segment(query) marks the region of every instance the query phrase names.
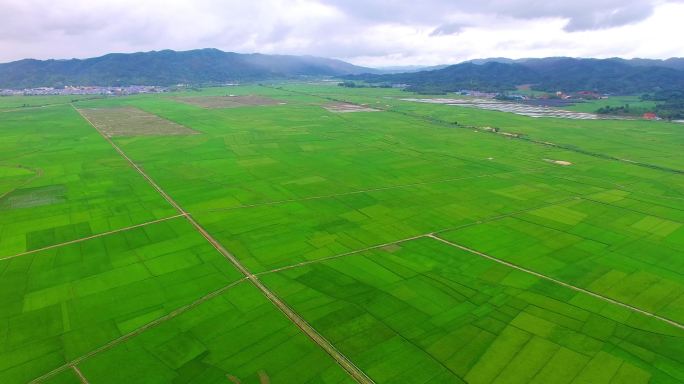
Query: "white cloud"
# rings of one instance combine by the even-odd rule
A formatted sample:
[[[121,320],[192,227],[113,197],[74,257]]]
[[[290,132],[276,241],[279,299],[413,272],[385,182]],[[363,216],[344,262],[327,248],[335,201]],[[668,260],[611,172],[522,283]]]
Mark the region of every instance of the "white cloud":
[[[340,58],[364,65],[399,65],[451,63],[473,58],[506,56],[515,58],[559,55],[605,57],[617,56],[662,58],[672,56],[684,56],[684,43],[676,37],[684,34],[684,2],[673,0],[642,0],[636,1],[602,0],[547,1],[529,0],[427,0],[419,2],[403,0],[285,0],[99,0],[0,0],[0,62],[28,57],[43,58],[91,57],[110,52],[127,52],[169,48],[179,50],[212,47],[230,51],[320,55]]]

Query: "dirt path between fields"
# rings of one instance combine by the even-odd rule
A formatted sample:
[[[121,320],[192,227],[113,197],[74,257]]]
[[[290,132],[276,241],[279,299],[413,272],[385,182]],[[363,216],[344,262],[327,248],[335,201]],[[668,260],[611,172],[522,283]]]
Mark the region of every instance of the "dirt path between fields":
[[[581,199],[581,197],[574,197],[547,204],[496,216],[457,227],[439,230],[434,232],[418,235],[389,242],[375,245],[365,248],[318,259],[306,261],[258,273],[257,276],[276,273],[309,265],[328,261],[358,254],[368,251],[375,250],[423,238],[430,238],[498,263],[517,270],[557,284],[575,291],[580,292],[601,300],[627,309],[640,314],[662,321],[680,329],[684,329],[684,324],[680,323],[676,321],[619,301],[611,298],[568,283],[495,257],[444,239],[438,236],[438,234],[501,219],[546,206],[550,206],[577,199]]]
[[[236,285],[259,276],[276,273],[309,265],[354,255],[369,251],[392,246],[423,238],[432,238],[436,240],[518,270],[544,279],[610,303],[665,322],[676,327],[684,329],[684,325],[677,322],[628,305],[586,290],[507,262],[494,257],[440,238],[437,234],[497,220],[532,210],[554,205],[581,198],[582,197],[573,197],[491,217],[456,227],[442,229],[431,233],[423,234],[380,244],[319,259],[302,262],[258,273],[249,277],[245,277],[206,295],[196,301],[175,310],[166,315],[146,324],[141,327],[67,363],[35,379],[30,383],[39,383],[43,380],[53,376],[62,371],[74,366],[131,338],[151,328],[155,327],[184,313],[211,299],[224,293]]]
[[[72,365],[72,368],[82,384],[89,384],[88,380],[86,378],[80,370],[76,365]]]
[[[179,214],[167,217],[118,229],[89,236],[52,245],[37,249],[32,250],[9,256],[0,256],[0,261],[19,257],[36,253],[47,250],[64,246],[78,243],[97,238],[107,236],[118,233],[154,224],[178,218],[183,217],[183,214]]]
[[[62,105],[66,105],[70,103],[58,103],[56,104],[50,104],[38,106],[24,107],[15,108],[3,110],[0,110],[0,113],[7,113],[23,111],[37,109],[47,108]]]
[[[610,303],[630,310],[637,313],[660,320],[678,328],[684,329],[684,325],[678,322],[655,314],[630,305],[599,294],[570,284],[554,278],[528,269],[495,257],[447,240],[432,234],[427,236],[428,237],[448,245],[452,246],[489,260],[526,273],[552,282],[575,291],[580,292]]]
[[[45,380],[65,370],[76,366],[86,360],[100,353],[110,349],[117,345],[122,343],[138,335],[151,328],[155,327],[164,322],[172,319],[198,306],[203,303],[224,293],[233,287],[247,280],[247,277],[242,278],[206,295],[195,301],[179,308],[128,333],[81,356],[76,358],[57,368],[37,378],[33,379],[30,383],[34,384],[41,383]]]
[[[109,137],[102,132],[79,110],[72,103],[72,106],[132,167],[171,205],[182,215],[186,218],[191,225],[218,251],[237,269],[292,322],[305,334],[327,353],[344,369],[348,372],[351,377],[359,383],[368,384],[374,382],[349,359],[335,348],[330,342],[321,335],[297,313],[269,289],[253,274],[244,266],[238,260],[234,255],[225,248],[212,236],[187,212],[168,194],[138,165],[130,158]]]

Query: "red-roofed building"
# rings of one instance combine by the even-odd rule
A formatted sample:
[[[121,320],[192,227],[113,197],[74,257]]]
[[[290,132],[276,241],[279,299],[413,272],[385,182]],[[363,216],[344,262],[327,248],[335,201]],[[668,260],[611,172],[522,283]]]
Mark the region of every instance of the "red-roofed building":
[[[643,118],[649,120],[655,120],[657,119],[657,115],[655,113],[651,112],[648,112],[643,114]]]

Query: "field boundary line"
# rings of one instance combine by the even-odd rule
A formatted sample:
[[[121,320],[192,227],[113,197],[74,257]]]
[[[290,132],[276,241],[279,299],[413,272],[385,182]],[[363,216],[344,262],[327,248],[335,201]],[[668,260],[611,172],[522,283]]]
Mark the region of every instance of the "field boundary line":
[[[369,251],[424,238],[430,238],[451,246],[520,271],[529,274],[565,287],[591,296],[615,305],[628,309],[632,311],[664,322],[681,329],[684,329],[684,324],[641,309],[608,297],[573,285],[554,278],[497,258],[467,247],[446,240],[436,235],[437,231],[432,233],[423,234],[372,246],[318,259],[306,261],[254,274],[257,276],[267,275],[305,266],[324,262]],[[452,230],[448,229],[440,232]]]
[[[89,384],[89,382],[82,372],[81,371],[76,365],[72,365],[71,367],[81,382],[83,384]]]
[[[1,194],[0,199],[1,200],[15,191],[29,184],[35,180],[43,176],[43,170],[39,168],[33,169],[19,165],[17,168],[27,169],[34,172],[32,176],[18,184],[18,185],[8,191]]]
[[[23,107],[8,109],[4,110],[0,110],[0,113],[9,113],[22,111],[38,109],[47,108],[64,105],[67,105],[71,103],[66,102],[64,103],[48,104],[39,106]]]
[[[684,324],[611,298],[588,290],[523,267],[450,241],[437,236],[437,234],[450,231],[457,230],[464,227],[480,224],[521,213],[522,211],[519,211],[482,220],[459,227],[440,230],[433,232],[400,239],[393,241],[375,245],[314,260],[309,260],[261,272],[254,274],[257,276],[267,275],[314,264],[320,263],[361,253],[407,242],[423,238],[430,238],[451,246],[520,271],[554,283],[578,292],[583,293],[611,304],[619,306],[629,310],[664,322],[677,328],[684,329]]]
[[[684,330],[684,325],[678,322],[647,311],[611,298],[565,282],[507,261],[498,258],[476,250],[442,238],[433,234],[426,236],[443,243],[489,260],[500,264],[554,283],[573,290],[579,292],[583,293],[607,302],[630,310],[639,314],[654,318]]]
[[[106,99],[106,96],[102,96],[86,97],[86,98],[56,103],[50,103],[42,105],[38,105],[22,107],[11,107],[8,109],[0,110],[0,113],[5,113],[22,111],[60,106],[73,105],[74,102],[78,102],[85,101]]]
[[[266,271],[256,273],[255,276],[259,276],[276,273],[309,265],[320,263],[361,253],[403,243],[406,242],[423,238],[428,236],[431,234],[422,234],[418,235],[393,241],[375,245],[360,249],[350,251],[334,255],[313,260],[309,260],[281,267]]]
[[[458,230],[465,228],[490,222],[513,216],[533,210],[539,209],[581,199],[581,197],[574,196],[557,201],[547,203],[524,209],[485,218],[458,226],[440,229],[430,232],[371,246],[313,260],[308,260],[266,271],[256,273],[255,275],[258,276],[275,273],[308,265],[335,259],[385,247],[423,238],[441,233]]]
[[[304,201],[318,200],[352,195],[373,192],[397,189],[409,188],[417,186],[439,184],[465,180],[469,180],[481,178],[494,177],[501,175],[505,175],[528,172],[533,173],[545,169],[541,167],[516,171],[510,171],[452,178],[396,185],[370,188],[362,190],[354,190],[346,192],[297,198],[279,200],[257,203],[240,205],[229,207],[193,210],[194,213],[220,212],[266,206],[270,206],[290,203]]]
[[[79,364],[92,357],[132,338],[142,333],[147,330],[155,327],[184,313],[192,309],[209,300],[219,296],[239,284],[248,280],[248,278],[244,277],[227,285],[209,293],[190,303],[176,309],[163,316],[144,325],[103,345],[60,366],[30,381],[30,383],[39,383],[71,367],[75,367]]]
[[[171,220],[185,216],[185,214],[178,214],[175,215],[147,222],[121,228],[97,234],[52,245],[37,249],[27,251],[13,255],[0,257],[0,261],[2,261],[20,257],[48,250],[79,243],[98,238],[147,226]]]
[[[357,383],[367,384],[375,383],[348,358],[340,352],[325,338],[321,335],[307,322],[276,295],[271,291],[253,274],[230,252],[225,248],[214,238],[187,212],[177,203],[138,165],[119,148],[113,140],[101,131],[79,110],[72,103],[71,105],[74,109],[141,175],[163,197],[183,216],[188,220],[203,237],[253,284],[275,306],[294,324],[307,336],[334,359]]]

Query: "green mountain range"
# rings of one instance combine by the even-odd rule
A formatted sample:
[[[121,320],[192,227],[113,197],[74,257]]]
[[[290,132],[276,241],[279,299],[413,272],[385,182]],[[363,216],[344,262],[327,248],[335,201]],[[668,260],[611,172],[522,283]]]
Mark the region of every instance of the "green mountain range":
[[[241,81],[293,78],[304,76],[335,76],[373,72],[372,69],[357,66],[338,60],[308,56],[297,56],[231,53],[213,49],[202,49],[181,52],[169,50],[124,54],[117,53],[89,59],[51,60],[41,60],[27,59],[4,64],[0,64],[0,88],[19,88],[72,85],[97,85],[104,86],[137,85],[212,84]]]
[[[173,85],[177,84],[208,85],[238,82],[315,77],[335,77],[378,84],[407,84],[410,91],[439,92],[467,89],[498,91],[515,89],[519,85],[530,85],[533,89],[547,91],[593,91],[618,94],[632,94],[684,89],[684,59],[653,60],[649,59],[579,59],[563,57],[512,60],[504,58],[480,59],[454,65],[411,70],[404,69],[405,73],[361,67],[339,60],[309,56],[242,54],[211,49],[186,51],[166,50],[126,54],[116,53],[88,59],[52,60],[26,59],[0,65],[0,88],[26,88],[47,86],[84,85],[116,86],[133,85]]]
[[[533,89],[545,91],[593,91],[620,94],[631,94],[671,90],[684,89],[684,59],[654,60],[636,59],[632,60],[616,59],[580,59],[560,57],[553,58],[513,60],[507,59],[489,59],[473,61],[450,66],[442,69],[412,73],[392,74],[366,74],[345,76],[350,80],[360,80],[371,83],[382,84],[407,84],[410,90],[429,92],[440,91],[455,91],[463,89],[472,89],[498,91],[515,89],[519,85],[531,85]]]

